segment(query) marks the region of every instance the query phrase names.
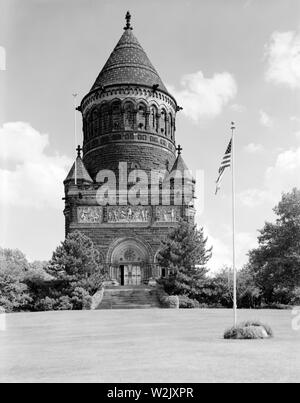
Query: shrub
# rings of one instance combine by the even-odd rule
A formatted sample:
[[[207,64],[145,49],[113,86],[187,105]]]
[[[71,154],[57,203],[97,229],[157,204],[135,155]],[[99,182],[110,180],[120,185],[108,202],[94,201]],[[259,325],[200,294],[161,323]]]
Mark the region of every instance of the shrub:
[[[157,286],[157,296],[161,305],[166,308],[175,308],[175,309],[179,308],[179,300],[178,296],[170,295],[167,294],[162,287],[163,286],[159,286],[158,288]]]
[[[293,290],[292,297],[291,301],[293,305],[300,305],[300,287],[297,287]]]
[[[270,309],[285,310],[289,310],[293,308],[291,307],[293,306],[284,304],[276,303],[271,303],[265,304],[267,303],[262,303],[260,307],[262,309]]]
[[[90,309],[92,304],[92,298],[86,290],[81,287],[76,287],[72,293],[71,298],[71,302],[73,305],[73,309],[76,310],[81,310]]]
[[[39,300],[35,306],[35,310],[40,311],[48,311],[53,310],[55,305],[56,305],[56,300],[47,296],[48,297],[42,298],[44,299]]]
[[[180,295],[179,298],[179,308],[186,308],[184,309],[193,308],[199,308],[200,305],[198,301],[194,299],[192,299],[185,295]]]
[[[263,339],[269,337],[273,337],[273,331],[269,326],[264,324],[259,321],[247,321],[241,323],[236,326],[230,328],[225,331],[224,336],[225,339]]]
[[[165,307],[168,308],[178,309],[179,307],[179,297],[174,295],[172,295],[165,298]]]
[[[69,296],[61,296],[59,299],[57,304],[55,308],[57,310],[71,310],[73,309],[73,305]]]

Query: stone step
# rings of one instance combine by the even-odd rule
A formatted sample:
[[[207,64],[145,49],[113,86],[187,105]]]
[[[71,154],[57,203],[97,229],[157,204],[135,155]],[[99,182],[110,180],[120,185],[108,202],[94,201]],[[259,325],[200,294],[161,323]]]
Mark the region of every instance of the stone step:
[[[105,288],[103,298],[97,309],[147,309],[156,307],[160,307],[156,293],[156,291],[153,287],[137,286],[126,286],[126,288],[122,287],[113,287]]]

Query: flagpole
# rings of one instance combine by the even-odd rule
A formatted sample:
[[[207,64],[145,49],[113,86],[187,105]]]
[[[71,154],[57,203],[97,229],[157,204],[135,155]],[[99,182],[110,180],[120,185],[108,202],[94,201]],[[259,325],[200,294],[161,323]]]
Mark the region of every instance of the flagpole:
[[[232,139],[231,148],[231,161],[232,183],[232,250],[233,272],[233,301],[234,321],[234,326],[237,326],[237,275],[236,268],[235,235],[235,164],[235,155],[234,151],[235,151],[234,137],[235,123],[231,121],[231,130],[232,134],[231,141]]]
[[[76,116],[77,118],[76,111],[76,99],[78,94],[76,93],[75,93],[71,95],[73,95],[74,116],[74,137],[75,145],[74,150],[75,148],[75,185],[77,185],[77,158],[76,154],[77,142],[77,121]]]

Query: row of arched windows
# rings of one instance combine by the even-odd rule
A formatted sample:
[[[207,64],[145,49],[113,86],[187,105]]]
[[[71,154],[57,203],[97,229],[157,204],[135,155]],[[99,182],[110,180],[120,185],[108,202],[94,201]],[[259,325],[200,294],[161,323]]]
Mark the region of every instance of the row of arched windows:
[[[110,104],[106,103],[94,107],[83,120],[83,129],[87,140],[102,134],[122,130],[130,130],[145,131],[160,134],[174,140],[175,122],[173,115],[163,108],[159,110],[156,105],[151,105],[149,109],[144,103],[139,103],[136,108],[132,102],[128,101],[121,105],[121,101],[115,101]]]

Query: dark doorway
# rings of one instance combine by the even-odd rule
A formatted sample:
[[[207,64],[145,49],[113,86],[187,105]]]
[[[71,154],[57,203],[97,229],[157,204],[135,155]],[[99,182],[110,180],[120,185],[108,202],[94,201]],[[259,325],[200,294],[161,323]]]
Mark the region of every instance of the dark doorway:
[[[123,286],[125,281],[124,280],[124,276],[125,278],[124,273],[124,265],[120,265],[120,270],[121,284]]]

